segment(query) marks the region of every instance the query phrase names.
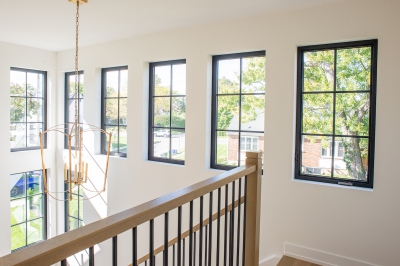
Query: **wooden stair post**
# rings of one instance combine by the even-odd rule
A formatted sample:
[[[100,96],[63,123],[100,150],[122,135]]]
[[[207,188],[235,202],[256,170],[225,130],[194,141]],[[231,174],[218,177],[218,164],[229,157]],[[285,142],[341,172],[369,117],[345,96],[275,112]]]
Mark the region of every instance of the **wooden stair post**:
[[[245,209],[246,214],[245,219],[245,233],[244,237],[245,237],[244,261],[245,261],[244,265],[249,266],[259,266],[259,247],[260,225],[260,216],[261,194],[261,184],[262,162],[262,150],[257,152],[246,152],[246,165],[256,165],[257,168],[255,172],[252,173],[247,176],[246,203]]]

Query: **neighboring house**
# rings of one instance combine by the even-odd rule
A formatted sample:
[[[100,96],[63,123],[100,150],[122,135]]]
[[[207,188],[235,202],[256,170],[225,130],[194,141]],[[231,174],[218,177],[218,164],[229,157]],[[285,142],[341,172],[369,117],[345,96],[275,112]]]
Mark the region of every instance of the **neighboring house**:
[[[264,144],[264,113],[259,113],[256,119],[241,125],[240,132],[241,130],[240,139],[240,159],[243,164],[246,157],[246,151],[254,151],[263,150]],[[227,132],[228,145],[227,149],[228,157],[228,163],[237,163],[238,159],[239,149],[238,145],[239,141],[239,131],[235,132]],[[232,120],[227,130],[237,130],[238,120],[239,122],[238,115],[235,115]],[[250,132],[255,131],[257,132]]]

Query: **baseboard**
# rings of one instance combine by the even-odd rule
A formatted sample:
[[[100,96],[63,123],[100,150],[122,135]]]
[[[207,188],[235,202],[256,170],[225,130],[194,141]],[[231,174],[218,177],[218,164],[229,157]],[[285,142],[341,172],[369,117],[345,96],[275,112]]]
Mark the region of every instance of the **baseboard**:
[[[322,251],[317,250],[303,247],[288,243],[284,243],[284,254],[291,257],[303,260],[324,266],[376,266],[376,265],[357,260],[329,253]]]
[[[264,259],[259,262],[259,266],[276,266],[278,263],[280,259],[280,258],[274,255],[273,255],[269,257]]]

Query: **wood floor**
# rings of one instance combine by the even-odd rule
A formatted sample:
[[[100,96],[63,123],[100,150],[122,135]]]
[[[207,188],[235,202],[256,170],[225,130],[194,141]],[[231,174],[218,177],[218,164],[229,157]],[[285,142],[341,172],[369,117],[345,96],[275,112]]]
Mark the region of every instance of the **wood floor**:
[[[316,264],[301,260],[297,259],[284,255],[277,265],[278,266],[321,266],[317,264]]]

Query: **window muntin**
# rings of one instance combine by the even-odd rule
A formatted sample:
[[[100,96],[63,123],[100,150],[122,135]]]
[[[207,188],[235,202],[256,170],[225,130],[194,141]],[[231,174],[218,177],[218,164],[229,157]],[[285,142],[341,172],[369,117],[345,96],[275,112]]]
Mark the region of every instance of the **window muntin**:
[[[16,151],[38,149],[40,148],[39,132],[45,131],[46,121],[46,72],[42,71],[15,68],[11,68],[10,73],[10,147],[11,151]],[[44,145],[46,148],[46,136],[44,136]]]
[[[149,123],[149,143],[148,147],[149,151],[148,160],[179,164],[184,164],[185,156],[185,131],[186,109],[186,60],[176,60],[172,61],[150,63],[150,93],[149,114],[150,118]]]
[[[295,178],[307,180],[371,188],[373,187],[373,171],[375,124],[376,73],[377,57],[377,40],[302,47],[298,47],[298,81],[295,171]]]
[[[75,72],[69,72],[65,74],[65,123],[70,123],[68,127],[65,131],[66,135],[69,133],[75,120]],[[77,79],[78,86],[78,93],[77,97],[78,103],[78,122],[81,123],[83,122],[83,110],[84,88],[84,76],[83,71],[78,71],[78,81]],[[64,139],[64,145],[65,149],[68,149],[68,140],[66,136]],[[72,147],[74,147],[74,143],[75,137],[72,140]]]
[[[128,66],[121,67],[107,68],[102,70],[102,129],[112,133],[110,155],[125,157],[127,156],[127,104],[128,82]],[[102,143],[101,148],[102,154],[106,154],[108,149],[108,140],[102,133]]]
[[[213,71],[212,84],[213,94],[212,117],[212,133],[211,168],[223,169],[227,170],[243,164],[245,160],[245,151],[250,150],[263,150],[264,142],[264,123],[265,101],[265,51],[247,53],[213,56]]]
[[[46,196],[44,193],[42,171],[40,170],[14,174],[10,175],[10,201],[11,223],[11,250],[14,251],[41,241],[47,238],[46,224],[47,214],[47,205]]]
[[[80,186],[73,186],[72,191],[72,195],[73,199],[69,201],[69,194],[65,192],[65,230],[66,232],[80,227],[84,225],[83,220],[83,188]],[[65,190],[66,192],[69,188],[67,184],[65,184]]]

